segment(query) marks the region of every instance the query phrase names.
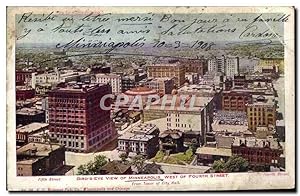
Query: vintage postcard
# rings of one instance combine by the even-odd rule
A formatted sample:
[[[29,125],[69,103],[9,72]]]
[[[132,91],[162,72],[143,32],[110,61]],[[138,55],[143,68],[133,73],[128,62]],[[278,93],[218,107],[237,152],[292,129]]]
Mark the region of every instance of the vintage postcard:
[[[7,7],[7,190],[12,191],[201,191],[295,189],[295,27],[295,7]]]

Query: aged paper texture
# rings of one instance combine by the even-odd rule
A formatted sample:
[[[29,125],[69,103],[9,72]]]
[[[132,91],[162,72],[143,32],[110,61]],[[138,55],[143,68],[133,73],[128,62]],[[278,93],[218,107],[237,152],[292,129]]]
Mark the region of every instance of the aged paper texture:
[[[7,7],[7,190],[13,191],[191,191],[295,189],[295,64],[294,45],[295,36],[294,21],[294,7]]]

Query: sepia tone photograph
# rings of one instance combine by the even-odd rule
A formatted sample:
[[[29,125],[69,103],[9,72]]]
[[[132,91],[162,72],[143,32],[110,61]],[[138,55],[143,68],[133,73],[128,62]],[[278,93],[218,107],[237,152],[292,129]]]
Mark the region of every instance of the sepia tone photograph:
[[[118,7],[7,7],[7,117],[7,163],[8,191],[157,191],[250,190],[295,189],[295,98],[294,7]]]

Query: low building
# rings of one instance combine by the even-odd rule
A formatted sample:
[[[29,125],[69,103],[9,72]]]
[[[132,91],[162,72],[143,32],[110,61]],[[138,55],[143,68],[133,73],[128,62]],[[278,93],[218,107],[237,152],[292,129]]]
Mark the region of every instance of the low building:
[[[66,167],[65,162],[65,147],[57,144],[49,144],[39,143],[33,142],[35,143],[29,143],[23,146],[17,150],[17,176],[41,176],[54,175],[58,173],[62,175],[72,173],[73,166],[68,166]],[[63,174],[59,171],[64,171],[64,174]],[[68,168],[66,172],[66,168]]]
[[[33,139],[33,142],[43,142],[42,137],[42,135],[46,133],[46,131],[48,128],[49,124],[45,123],[39,123],[35,122],[18,128],[16,130],[16,140],[17,146],[20,146],[32,141]],[[38,138],[31,137],[35,134],[38,134],[37,133],[41,134],[38,140]],[[36,136],[38,135],[34,135]]]
[[[170,153],[175,153],[184,151],[184,145],[183,147],[184,139],[183,132],[174,129],[172,130],[166,130],[160,133],[159,137],[160,149],[162,151],[166,151]]]
[[[227,161],[232,155],[231,149],[224,148],[206,147],[205,146],[197,149],[196,153],[197,155],[197,164],[200,165],[210,165],[214,163],[214,161],[219,160]]]
[[[40,110],[33,108],[21,108],[16,111],[16,124],[19,125],[23,125],[23,126],[34,122],[38,122],[42,123],[45,122],[45,111]]]
[[[140,154],[148,158],[154,157],[153,156],[157,153],[159,145],[158,139],[159,129],[153,124],[140,124],[135,126],[120,136],[118,138],[118,150],[124,152],[125,152],[131,155],[135,155]]]
[[[264,166],[262,167],[268,166],[266,167],[273,166],[278,166],[280,158],[280,157],[283,153],[283,149],[279,142],[278,142],[277,138],[269,137],[266,139],[258,139],[254,137],[248,137],[244,138],[240,137],[236,137],[233,142],[232,147],[232,154],[235,155],[240,156],[247,160],[251,166]]]

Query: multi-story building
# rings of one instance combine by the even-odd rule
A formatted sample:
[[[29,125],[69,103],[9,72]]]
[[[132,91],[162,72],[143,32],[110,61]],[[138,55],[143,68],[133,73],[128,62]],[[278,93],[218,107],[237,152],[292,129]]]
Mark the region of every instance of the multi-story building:
[[[135,77],[133,76],[125,76],[123,77],[122,78],[122,83],[121,81],[122,88],[122,92],[126,92],[126,91],[136,87]]]
[[[160,78],[165,77],[169,77],[173,78],[174,76],[174,82],[176,86],[177,87],[178,87],[182,86],[185,82],[185,66],[183,65],[179,62],[174,62],[176,63],[160,64],[154,64],[150,66],[147,67],[148,75],[148,77]]]
[[[276,125],[276,107],[275,98],[274,96],[258,95],[252,95],[252,97],[250,101],[246,104],[247,110],[247,114],[248,124],[249,130],[255,132],[257,127],[260,126],[267,126],[272,125],[274,128]]]
[[[107,74],[101,73],[95,75],[96,79],[96,83],[99,83],[110,84],[110,85],[112,88],[112,92],[113,94],[117,94],[122,92],[122,79],[120,75],[111,73]]]
[[[71,151],[88,152],[95,150],[99,150],[114,139],[116,136],[116,132],[113,124],[110,118],[110,110],[103,110],[100,106],[100,101],[103,96],[111,93],[111,87],[106,84],[85,84],[77,83],[75,84],[67,84],[63,87],[52,90],[49,94],[49,126],[51,137],[57,139],[59,143],[65,145],[66,149]],[[105,104],[107,108],[111,105],[111,101],[107,98]]]
[[[250,166],[278,166],[280,158],[283,152],[283,148],[282,147],[277,140],[277,138],[268,137],[267,139],[258,139],[254,137],[248,137],[244,138],[240,137],[236,137],[233,142],[232,145],[231,149],[232,151],[232,155],[235,155],[243,157],[245,159],[249,162]]]
[[[35,90],[32,88],[24,86],[16,86],[16,99],[17,101],[22,100],[30,99],[34,97],[35,95]]]
[[[211,124],[213,121],[213,112],[214,110],[213,97],[200,97],[185,95],[183,99],[179,94],[178,96],[174,95],[165,96],[167,97],[161,99],[158,103],[154,103],[150,105],[150,107],[144,110],[144,114],[143,118],[144,122],[150,121],[154,123],[158,120],[161,121],[156,125],[161,127],[158,129],[166,129],[179,130],[183,132],[187,132],[191,131],[200,133],[199,141],[203,144],[205,141],[205,133],[211,131]],[[174,104],[172,103],[174,99]]]
[[[25,145],[18,149],[17,150],[17,176],[35,176],[58,175],[74,175],[73,170],[73,166],[65,165],[65,150],[64,146],[56,144],[50,143],[43,143],[33,142]]]
[[[225,75],[232,78],[235,77],[233,76],[239,74],[239,58],[237,57],[228,57],[226,58],[225,69]]]
[[[41,122],[41,123],[45,122],[45,111],[36,109],[37,108],[24,108],[26,107],[19,109],[16,112],[16,125],[24,125],[22,126],[35,122]]]
[[[28,143],[29,141],[30,143],[29,138],[30,136],[39,132],[45,133],[48,128],[49,124],[43,123],[39,123],[35,122],[18,128],[16,130],[16,140],[17,146],[20,146]]]
[[[186,72],[189,72],[196,73],[200,76],[202,76],[204,75],[204,71],[207,66],[207,62],[208,63],[206,59],[181,59],[180,62],[181,63],[185,66],[186,70]]]
[[[198,84],[199,82],[199,74],[197,73],[190,72],[186,72],[185,76],[186,78],[186,82],[187,80],[189,84]]]
[[[220,88],[213,85],[201,84],[195,84],[193,85],[186,85],[178,89],[177,91],[179,95],[195,95],[201,97],[213,97],[213,100],[215,109],[220,110],[221,110],[222,104],[222,92]]]
[[[278,72],[283,73],[284,71],[284,58],[263,58],[259,60],[259,64],[254,68],[254,71],[259,72],[263,72],[263,70],[270,69],[277,73]]]
[[[168,151],[171,153],[181,152],[184,151],[184,138],[183,134],[185,134],[181,131],[176,129],[172,130],[173,129],[169,129],[162,131],[159,136],[160,150],[164,151]]]
[[[143,84],[149,88],[154,89],[158,92],[158,94],[162,95],[167,94],[171,94],[173,89],[174,89],[174,80],[173,78],[169,78],[165,77],[167,78],[151,78]]]
[[[210,73],[214,73],[219,72],[224,73],[225,71],[225,56],[223,55],[224,56],[211,58],[208,61],[208,72]]]
[[[32,71],[16,70],[15,75],[16,73],[16,85],[21,85],[30,84],[32,75]]]
[[[275,93],[272,83],[267,82],[255,81],[251,81],[251,84],[247,81],[245,86],[239,86],[244,82],[238,82],[238,86],[236,82],[234,87],[228,90],[224,90],[222,93],[222,110],[231,111],[246,111],[246,105],[251,99],[251,95],[265,95],[269,96],[270,95],[274,95]]]
[[[128,153],[136,154],[140,154],[145,156],[149,158],[155,156],[159,148],[159,144],[158,140],[159,130],[154,124],[139,124],[129,130],[122,135],[118,137],[118,150],[121,151]]]
[[[211,73],[215,73],[220,72],[225,74],[225,76],[232,77],[237,74],[239,74],[239,58],[237,57],[231,57],[222,55],[221,57],[215,57],[208,60],[208,72]]]

